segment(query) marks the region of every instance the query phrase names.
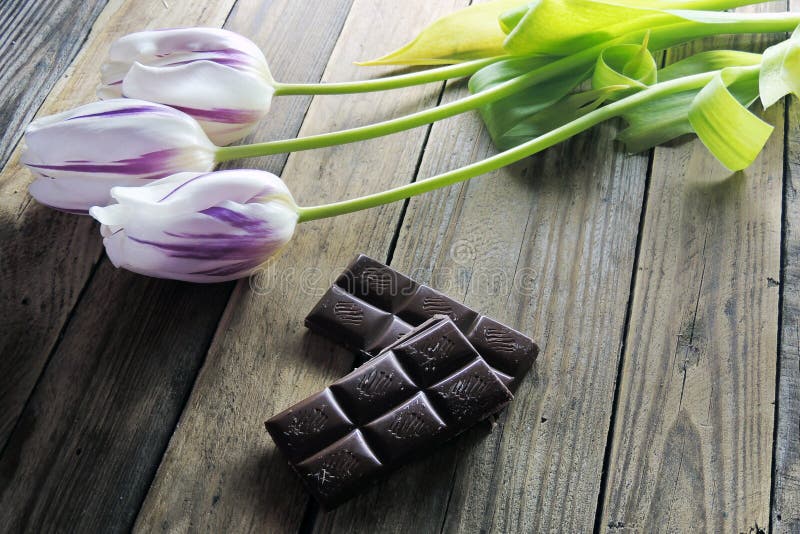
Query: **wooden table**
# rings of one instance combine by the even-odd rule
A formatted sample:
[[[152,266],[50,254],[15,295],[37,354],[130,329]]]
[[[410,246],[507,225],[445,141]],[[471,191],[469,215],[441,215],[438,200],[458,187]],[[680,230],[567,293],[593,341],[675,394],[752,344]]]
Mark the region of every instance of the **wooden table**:
[[[278,80],[300,82],[357,80],[385,73],[352,64],[400,46],[430,20],[467,4],[467,0],[109,0],[14,0],[0,4],[0,166],[0,302],[0,531],[328,532],[644,532],[649,531],[800,532],[800,127],[800,103],[778,104],[765,115],[777,127],[761,158],[745,172],[730,177],[697,140],[684,140],[646,154],[627,156],[613,139],[618,125],[607,124],[531,160],[471,182],[387,207],[302,226],[284,254],[261,276],[235,284],[202,286],[151,279],[114,269],[103,253],[97,225],[91,219],[54,212],[34,203],[25,190],[32,178],[19,164],[21,132],[34,115],[53,113],[93,99],[100,64],[112,40],[143,28],[197,25],[222,26],[244,34],[262,47]],[[303,318],[328,283],[360,251],[376,257],[533,336],[543,348],[538,364],[492,434],[478,428],[333,513],[318,513],[264,431],[263,420],[349,371],[353,356],[304,329]],[[302,204],[349,198],[433,175],[495,153],[474,112],[439,124],[360,144],[248,161],[247,165],[281,174]],[[371,95],[340,97],[280,97],[252,138],[266,140],[337,130],[427,108],[467,94],[463,81]],[[759,50],[775,39],[742,37],[714,42]],[[698,44],[669,52],[669,60],[701,48]],[[785,10],[787,2],[774,2],[758,9]]]

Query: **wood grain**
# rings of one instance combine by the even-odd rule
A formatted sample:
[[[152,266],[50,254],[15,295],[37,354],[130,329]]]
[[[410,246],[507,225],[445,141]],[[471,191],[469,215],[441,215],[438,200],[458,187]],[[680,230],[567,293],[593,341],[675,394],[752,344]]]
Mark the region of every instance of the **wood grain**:
[[[36,204],[26,190],[33,177],[19,162],[21,149],[17,147],[0,175],[0,305],[3,311],[0,328],[0,403],[4,408],[0,414],[0,449],[4,445],[25,403],[102,252],[102,243],[92,219],[60,213]],[[52,114],[94,100],[99,77],[98,69],[111,43],[123,34],[149,27],[170,27],[199,24],[221,25],[234,0],[203,4],[186,0],[171,2],[168,9],[161,0],[128,1],[112,0],[102,12],[79,54],[42,105],[38,115]]]
[[[0,461],[0,529],[9,532],[48,532],[70,530],[77,532],[124,532],[130,529],[196,375],[225,300],[230,291],[227,285],[215,285],[198,294],[195,286],[138,277],[117,269],[105,261],[95,276],[107,284],[94,284],[86,291],[66,333],[24,411]]]
[[[66,524],[79,531],[129,531],[193,384],[232,289],[232,283],[205,287],[155,280],[114,269],[106,258],[93,276],[51,360],[38,384],[0,461],[2,481],[0,524],[36,531],[58,530]],[[314,9],[285,0],[256,5],[255,12],[241,20],[234,11],[227,25],[255,40],[270,58],[274,74],[294,80],[318,82],[345,18],[350,2],[328,2]],[[293,137],[299,129],[310,98],[278,98],[268,119],[259,126],[253,137]],[[286,158],[268,160],[263,168],[279,173]],[[304,31],[311,23],[316,31]]]
[[[761,156],[747,171],[730,175],[696,138],[655,150],[623,366],[601,527],[612,532],[664,531],[755,532],[768,526],[775,388],[781,201],[783,162],[783,107],[778,104],[764,115],[777,128]],[[770,39],[746,37],[713,40],[714,46],[763,49]],[[703,49],[702,42],[685,48],[669,60]],[[783,11],[785,1],[750,9]]]
[[[59,79],[83,45],[93,23],[106,4],[107,0],[82,1],[78,0],[42,0],[38,1],[12,1],[0,3],[0,117],[0,129],[3,133],[3,142],[0,146],[0,169],[4,166],[27,125],[55,83]]]
[[[403,205],[395,205],[301,226],[284,252],[258,278],[238,283],[188,403],[136,523],[135,531],[171,530],[292,532],[301,525],[308,497],[264,430],[263,421],[343,375],[353,363],[353,357],[303,328],[303,318],[336,274],[360,251],[383,258],[389,248]],[[283,175],[301,205],[337,200],[379,190],[411,180],[422,150],[427,129],[419,129],[360,144],[290,155]],[[384,72],[355,67],[352,62],[402,44],[423,24],[464,4],[458,0],[417,0],[402,2],[358,0],[354,4],[323,78],[330,81],[363,78]],[[387,93],[314,98],[300,134],[305,135],[357,125],[435,105],[442,86],[438,84]],[[236,16],[248,17],[243,8]]]
[[[471,306],[532,336],[542,348],[538,363],[491,434],[481,427],[429,458],[384,481],[370,493],[317,520],[316,532],[587,532],[592,530],[607,433],[649,157],[625,155],[613,141],[616,128],[608,123],[529,160],[464,184],[411,199],[392,260],[392,266],[440,289]],[[478,117],[470,114],[434,125],[421,167],[420,179],[496,153]],[[459,85],[447,98],[457,98],[467,93]]]
[[[782,308],[779,354],[779,377],[777,399],[777,423],[775,450],[775,468],[773,484],[773,506],[771,515],[773,531],[782,534],[800,532],[800,155],[800,107],[796,98],[790,98],[787,113],[786,138],[786,159],[784,191],[783,238],[783,257],[781,278]],[[800,1],[793,0],[790,4],[792,10],[800,10]]]

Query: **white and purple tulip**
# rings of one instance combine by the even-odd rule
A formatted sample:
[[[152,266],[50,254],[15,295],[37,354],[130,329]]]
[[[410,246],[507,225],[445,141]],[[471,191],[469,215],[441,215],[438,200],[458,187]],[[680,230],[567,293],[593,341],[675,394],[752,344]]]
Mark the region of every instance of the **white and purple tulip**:
[[[216,147],[208,138],[195,120],[183,113],[163,105],[128,99],[115,99],[85,105],[69,111],[35,120],[25,131],[25,149],[20,159],[37,177],[28,190],[38,202],[62,211],[86,214],[91,206],[103,206],[112,201],[109,192],[112,187],[141,185],[183,171],[209,172],[215,164]]]
[[[101,68],[102,84],[98,91],[100,98],[128,97],[162,103],[179,109],[194,117],[202,126],[211,140],[222,147],[246,136],[269,110],[274,89],[272,78],[264,55],[253,42],[235,33],[217,28],[185,28],[179,29],[145,31],[126,35],[112,45],[108,59]]]
[[[281,179],[270,173],[257,170],[226,170],[209,173],[180,173],[141,187],[116,187],[110,193],[119,203],[103,207],[93,207],[89,213],[102,224],[101,229],[107,254],[115,266],[148,276],[201,283],[220,282],[241,278],[251,274],[291,239],[298,220],[297,207],[289,190]]]

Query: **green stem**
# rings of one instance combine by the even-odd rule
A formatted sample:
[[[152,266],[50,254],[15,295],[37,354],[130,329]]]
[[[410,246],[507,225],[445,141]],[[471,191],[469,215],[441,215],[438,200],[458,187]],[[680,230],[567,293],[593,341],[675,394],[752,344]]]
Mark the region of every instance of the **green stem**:
[[[504,58],[503,56],[476,60],[412,73],[369,80],[338,83],[304,84],[292,84],[275,82],[275,95],[320,95],[347,94],[371,92],[395,89],[469,76],[487,66]]]
[[[789,32],[800,24],[800,14],[774,13],[753,17],[743,14],[741,20],[714,23],[683,22],[651,29],[639,30],[611,40],[553,62],[476,94],[433,108],[395,119],[346,130],[301,138],[219,148],[216,154],[216,161],[221,162],[250,157],[314,149],[355,142],[391,134],[421,126],[479,108],[543,82],[572,71],[589,68],[603,49],[616,44],[640,42],[649,33],[651,50],[663,49],[701,37],[723,34]]]
[[[602,122],[619,116],[646,101],[685,91],[702,88],[721,71],[712,71],[655,85],[631,96],[595,110],[572,122],[551,131],[535,139],[496,155],[464,167],[438,175],[429,179],[412,183],[379,193],[345,201],[324,205],[298,208],[300,222],[304,222],[337,216],[383,205],[405,199],[471,179],[514,163],[559,143]],[[758,71],[760,65],[745,68]]]
[[[240,145],[219,148],[216,154],[216,162],[222,162],[242,158],[314,149],[359,141],[387,135],[421,126],[476,109],[513,94],[542,81],[548,80],[572,69],[589,66],[596,58],[600,47],[595,47],[559,60],[477,94],[433,108],[395,119],[341,131],[299,138],[247,145]]]

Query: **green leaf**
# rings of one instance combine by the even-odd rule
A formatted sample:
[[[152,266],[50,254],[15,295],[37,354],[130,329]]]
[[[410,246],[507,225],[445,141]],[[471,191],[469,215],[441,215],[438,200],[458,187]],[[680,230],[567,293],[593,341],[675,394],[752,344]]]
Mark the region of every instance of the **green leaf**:
[[[438,19],[426,28],[412,41],[394,52],[379,58],[358,63],[363,66],[386,65],[435,65],[456,63],[467,60],[506,55],[503,45],[505,35],[498,22],[499,14],[524,4],[529,0],[494,0],[489,2],[474,5]]]
[[[538,132],[547,126],[537,126],[537,118],[545,111],[554,106],[591,75],[591,65],[583,69],[536,85],[493,103],[480,109],[480,113],[497,148],[506,149],[528,140],[520,130],[513,130],[523,122],[527,123],[526,131]],[[470,78],[469,87],[471,92],[476,93],[484,91],[508,80],[540,67],[551,60],[547,58],[515,58],[498,62],[483,69]],[[543,121],[548,125],[552,123],[552,118],[543,116]],[[565,123],[571,120],[564,114]]]
[[[499,148],[504,149],[512,148],[567,124],[595,110],[608,101],[613,99],[614,95],[620,91],[625,90],[626,86],[609,86],[601,89],[581,92],[568,95],[557,102],[528,117],[523,118],[507,131],[503,135],[500,139],[495,141]]]
[[[679,21],[680,17],[667,13],[663,9],[685,5],[678,1],[618,0],[612,3],[600,0],[537,0],[529,5],[526,13],[521,18],[519,9],[501,16],[501,27],[509,32],[504,47],[509,53],[517,55],[541,54],[565,56],[602,43],[629,32]]]
[[[642,45],[622,45],[607,48],[594,67],[588,62],[585,68],[532,87],[482,108],[481,115],[496,146],[501,149],[511,148],[583,116],[606,102],[619,99],[656,81],[657,67],[645,41]],[[470,81],[470,88],[473,93],[483,91],[548,63],[550,58],[535,57],[504,60],[483,69],[474,75]],[[571,94],[580,85],[591,76],[594,70],[593,90]]]
[[[800,97],[800,28],[797,29],[789,40],[780,43],[767,49],[764,53],[759,83],[760,98],[764,107],[768,108],[785,96],[792,93]]]
[[[688,119],[688,109],[698,91],[689,91],[674,94],[641,105],[623,116],[630,125],[618,135],[618,139],[624,143],[628,152],[633,153],[641,152],[693,132],[692,127]]]
[[[754,161],[765,145],[774,128],[749,111],[729,90],[728,86],[736,81],[742,72],[729,69],[722,72],[700,91],[691,104],[688,114],[689,121],[697,135],[710,151],[730,170],[738,171],[747,167]]]
[[[625,86],[627,90],[614,91],[614,97],[618,99],[643,89],[657,81],[657,63],[647,47],[647,40],[640,45],[619,45],[606,48],[598,58],[592,78],[592,88],[597,89],[612,86]]]

